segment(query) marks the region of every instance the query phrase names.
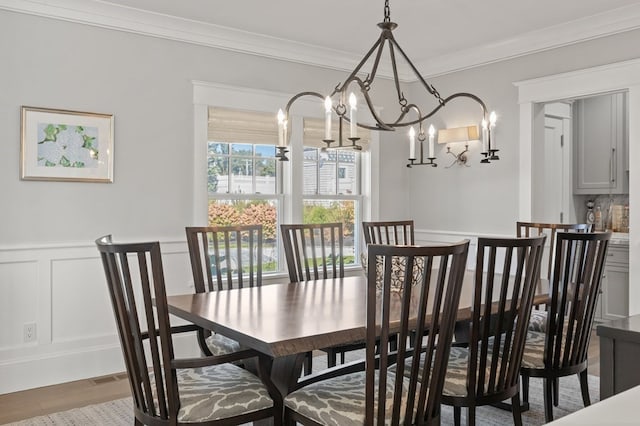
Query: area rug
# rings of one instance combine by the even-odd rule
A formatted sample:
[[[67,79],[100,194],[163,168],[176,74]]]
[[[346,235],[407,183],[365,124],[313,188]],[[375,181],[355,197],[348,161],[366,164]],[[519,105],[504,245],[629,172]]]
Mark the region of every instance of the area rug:
[[[133,423],[132,402],[130,398],[126,398],[107,402],[33,418],[10,424],[17,426],[85,426],[91,425],[112,426],[129,426]],[[583,408],[577,375],[560,379],[560,395],[559,406],[554,408],[554,418],[558,418]],[[523,414],[523,424],[530,426],[544,425],[544,413],[542,391],[542,379],[530,378],[530,410]],[[512,416],[510,412],[491,407],[479,407],[476,412],[476,425],[500,425],[513,424]],[[592,403],[599,400],[599,378],[595,376],[589,376],[589,386]],[[442,425],[453,425],[453,410],[449,407],[443,405]],[[462,424],[466,424],[466,410],[462,409]]]

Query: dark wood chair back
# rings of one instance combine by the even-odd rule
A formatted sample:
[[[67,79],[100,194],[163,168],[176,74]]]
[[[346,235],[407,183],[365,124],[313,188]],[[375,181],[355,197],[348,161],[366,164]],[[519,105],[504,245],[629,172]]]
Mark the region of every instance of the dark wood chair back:
[[[446,246],[428,247],[376,245],[369,245],[366,335],[367,343],[366,348],[365,425],[399,424],[401,419],[405,419],[404,424],[439,424],[440,402],[462,286],[469,244],[469,240]],[[397,264],[392,257],[398,257],[405,267],[403,292],[392,291],[392,264]],[[397,357],[389,353],[389,341],[397,335],[399,341],[413,340],[411,347],[399,345]],[[383,263],[383,284],[380,290],[376,286],[376,259],[381,259]],[[412,272],[418,258],[423,258],[423,270],[419,280],[415,280]],[[411,363],[410,373],[406,380],[395,380],[395,371],[404,371],[407,363]],[[392,405],[387,402],[388,395],[387,386],[393,380],[394,384]],[[419,362],[422,355],[427,362]],[[397,367],[391,364],[397,360]],[[379,346],[379,355],[375,352]]]
[[[473,406],[494,403],[519,395],[519,382],[520,368],[527,335],[527,328],[535,294],[536,285],[539,276],[546,235],[529,238],[478,238],[474,289],[468,347],[468,362],[466,378],[467,391],[465,396],[445,396],[445,403],[460,406]],[[515,413],[520,420],[520,415]]]
[[[414,220],[404,220],[402,221],[387,221],[363,222],[363,234],[366,245],[373,244],[400,245],[415,245],[414,226]]]
[[[175,418],[179,408],[178,387],[175,371],[171,367],[174,356],[166,297],[160,246],[158,242],[126,244],[113,244],[109,235],[95,241],[101,256],[121,344],[132,393],[134,409],[137,418],[147,424],[153,424]],[[153,299],[156,305],[154,310]]]
[[[227,381],[232,385],[238,376],[224,376],[226,370],[221,366],[217,383],[212,383],[213,388],[204,390],[196,385],[203,382],[203,376],[195,379],[196,386],[187,381],[183,390],[185,401],[199,396],[210,405],[211,418],[198,422],[198,417],[190,420],[187,412],[184,424],[179,419],[181,404],[179,389],[179,373],[191,369],[188,380],[199,374],[200,366],[204,370],[212,366],[234,360],[234,357],[206,357],[175,359],[172,336],[177,333],[191,333],[202,329],[192,324],[171,327],[169,317],[160,247],[159,242],[119,244],[113,244],[110,236],[104,236],[95,241],[101,256],[130,384],[135,418],[134,423],[149,425],[214,424],[243,424],[255,420],[271,417],[276,425],[280,424],[282,412],[281,400],[270,378],[272,358],[248,349],[243,351],[243,358],[259,356],[258,370],[263,373],[263,382],[273,401],[273,406],[236,414],[215,420],[215,412],[225,412],[215,394],[224,395],[221,383]],[[262,385],[256,377],[247,372],[246,380],[252,379],[251,387]],[[243,397],[250,399],[255,395],[256,389]],[[234,391],[239,393],[239,388],[235,387]],[[240,367],[230,366],[241,371]],[[207,391],[212,394],[205,397]]]
[[[556,242],[556,236],[558,232],[591,232],[594,226],[590,224],[566,224],[546,223],[524,222],[518,221],[516,224],[516,237],[533,237],[541,235],[547,235],[546,243],[548,246],[542,265],[541,278],[545,278],[548,282],[551,277],[553,268]]]
[[[202,292],[236,288],[260,286],[262,282],[263,236],[262,225],[243,225],[239,226],[185,227],[192,271],[196,292]]]
[[[546,369],[566,375],[586,369],[589,344],[596,306],[598,300],[606,255],[611,234],[610,232],[587,233],[565,233],[557,234],[555,261],[550,290],[551,299],[548,313],[544,361]]]
[[[299,282],[320,279],[344,277],[343,240],[343,228],[341,223],[325,223],[323,224],[281,224],[281,231],[289,275],[291,282]]]

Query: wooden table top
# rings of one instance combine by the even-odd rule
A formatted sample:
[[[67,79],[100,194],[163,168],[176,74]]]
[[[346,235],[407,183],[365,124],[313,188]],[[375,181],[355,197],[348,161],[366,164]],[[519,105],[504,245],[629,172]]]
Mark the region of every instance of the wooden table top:
[[[243,345],[275,357],[297,354],[317,349],[364,340],[365,336],[367,278],[363,275],[350,277],[295,283],[267,285],[258,287],[173,296],[167,296],[170,313],[205,328],[218,332],[239,342]],[[465,278],[458,315],[459,322],[469,318],[473,287],[473,274],[468,272]],[[534,303],[544,303],[548,298],[546,292],[539,292]]]

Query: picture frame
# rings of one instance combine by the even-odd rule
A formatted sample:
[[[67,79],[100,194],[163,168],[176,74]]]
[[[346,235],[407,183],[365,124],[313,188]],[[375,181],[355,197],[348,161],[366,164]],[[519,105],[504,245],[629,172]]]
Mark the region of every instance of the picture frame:
[[[114,119],[112,114],[106,114],[21,106],[21,180],[94,182],[113,183],[114,138]]]

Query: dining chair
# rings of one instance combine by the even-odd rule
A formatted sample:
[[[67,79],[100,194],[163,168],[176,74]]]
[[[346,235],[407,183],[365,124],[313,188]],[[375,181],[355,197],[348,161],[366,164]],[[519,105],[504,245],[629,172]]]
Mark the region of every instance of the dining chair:
[[[546,235],[547,239],[546,243],[549,249],[546,252],[541,273],[541,278],[545,278],[548,282],[550,280],[554,263],[556,236],[558,232],[581,232],[583,233],[592,231],[593,225],[584,223],[568,224],[546,223],[516,221],[516,237],[532,237],[542,235]]]
[[[401,245],[415,245],[414,226],[414,220],[402,220],[400,221],[384,221],[362,222],[365,245],[374,244]]]
[[[516,224],[516,237],[532,237],[542,235],[546,235],[548,248],[545,252],[542,264],[540,282],[541,288],[548,288],[551,278],[554,262],[556,239],[557,232],[588,232],[592,231],[593,225],[589,224],[568,224],[546,223],[526,222],[518,221]],[[529,324],[529,328],[534,331],[544,331],[546,326],[547,318],[546,310],[541,310],[537,305],[531,316]]]
[[[290,282],[301,282],[321,279],[344,278],[343,238],[343,230],[342,223],[326,223],[322,224],[281,224],[281,230]],[[344,352],[362,349],[364,345],[363,341],[342,346],[321,349],[327,353],[327,367],[334,367],[337,362],[337,355],[340,354],[344,363]],[[312,368],[312,354],[310,351],[305,358],[304,370],[306,375],[311,374]]]
[[[204,357],[179,359],[174,356],[173,335],[177,333],[192,332],[198,329],[195,325],[171,326],[169,316],[160,247],[158,242],[119,244],[113,243],[110,235],[96,239],[96,244],[102,260],[132,394],[135,424],[160,425],[204,424],[213,425],[241,424],[262,419],[273,418],[275,424],[280,424],[282,406],[279,394],[270,380],[272,359],[255,351],[246,350],[246,356],[258,357],[262,380],[250,372],[228,362],[232,357]]]
[[[546,236],[528,238],[478,238],[474,289],[472,301],[468,347],[455,346],[451,348],[441,403],[454,406],[454,424],[458,426],[461,421],[461,407],[468,407],[467,423],[474,426],[476,407],[500,402],[511,399],[511,407],[515,425],[522,425],[519,391],[519,379],[521,362],[527,333],[527,326],[534,298]]]
[[[365,249],[361,254],[361,263],[365,272],[367,272],[367,248],[369,244],[402,245],[415,245],[414,220],[400,220],[398,221],[377,221],[363,222],[363,232],[365,244]],[[380,285],[382,278],[380,264],[378,264],[378,285]],[[391,350],[397,350],[397,340],[391,339]],[[414,270],[417,274],[422,268],[422,264],[414,265]],[[396,283],[396,289],[401,290],[400,279]],[[396,259],[396,269],[405,267],[399,264]]]
[[[557,240],[550,286],[550,300],[548,307],[545,331],[528,331],[521,371],[524,403],[528,403],[528,389],[529,377],[541,377],[544,382],[544,406],[546,423],[553,419],[553,404],[558,406],[558,378],[578,373],[584,406],[591,405],[587,382],[588,350],[595,310],[600,290],[603,269],[611,232],[586,233],[562,232],[557,234]]]
[[[409,246],[369,245],[368,289],[366,296],[366,347],[364,360],[338,366],[323,373],[301,379],[294,390],[284,398],[285,424],[292,425],[294,421],[304,424],[357,425],[425,425],[440,424],[440,403],[462,286],[469,241],[464,241],[456,244],[424,247]],[[425,265],[425,275],[416,283],[409,274],[405,274],[405,291],[398,293],[391,289],[392,261],[393,257],[401,257],[410,270],[417,258],[422,258]],[[415,339],[411,347],[399,346],[397,353],[388,351],[390,338],[398,334],[403,341],[411,336]],[[375,284],[376,279],[375,264],[379,258],[384,265],[384,281],[380,290]],[[406,378],[395,376],[399,368],[402,372],[407,362],[412,362],[411,374]],[[418,362],[421,357],[427,361],[422,363]],[[424,333],[428,327],[432,332]],[[380,341],[380,352],[376,350]]]
[[[344,277],[343,230],[342,223],[325,223],[321,224],[281,224],[281,229],[290,282],[298,282],[321,279]]]
[[[263,234],[262,225],[240,225],[236,226],[185,227],[195,291],[200,293],[237,288],[261,286],[262,282]],[[240,352],[241,348],[238,342],[223,335],[200,329],[197,337],[200,348],[205,355],[227,355]]]

